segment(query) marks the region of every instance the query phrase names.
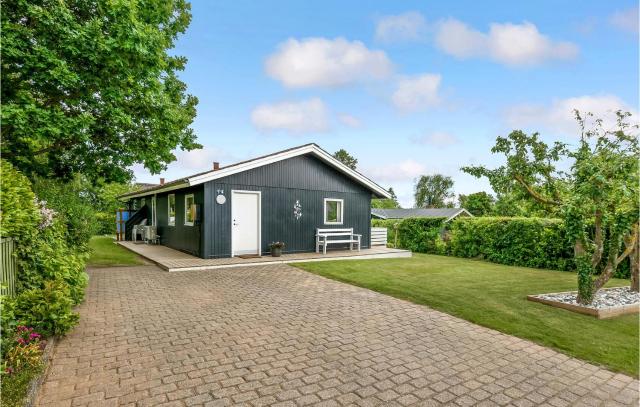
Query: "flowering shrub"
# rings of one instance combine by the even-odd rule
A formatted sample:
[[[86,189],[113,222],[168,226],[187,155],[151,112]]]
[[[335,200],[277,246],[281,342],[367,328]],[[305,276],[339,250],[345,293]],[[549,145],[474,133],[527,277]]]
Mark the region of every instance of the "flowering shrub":
[[[36,198],[34,198],[34,203],[38,208],[41,218],[39,226],[38,224],[38,229],[42,230],[53,225],[54,221],[54,217],[57,213],[52,209],[51,209],[46,206],[47,202],[43,200],[39,200]]]
[[[12,339],[12,343],[9,349],[6,353],[3,369],[3,373],[10,375],[19,373],[24,369],[34,369],[39,367],[42,363],[42,353],[47,342],[41,339],[41,335],[32,328],[21,325],[16,328],[16,331]]]
[[[1,170],[0,200],[2,204],[0,215],[0,236],[15,238],[18,268],[20,271],[17,275],[16,288],[18,293],[33,289],[42,289],[47,280],[63,280],[68,286],[67,293],[75,304],[82,300],[87,280],[84,270],[85,254],[79,253],[74,246],[67,243],[65,223],[47,206],[47,202],[36,199],[28,179],[4,160],[0,160]]]
[[[1,379],[0,404],[8,406],[22,406],[28,391],[29,385],[33,379],[37,377],[42,371],[44,367],[44,363],[42,358],[43,352],[46,342],[42,339],[40,334],[30,327],[20,325],[16,327],[12,335],[3,330],[2,334],[3,338],[3,360],[1,364],[0,375]]]
[[[94,206],[96,200],[91,183],[79,176],[69,180],[61,180],[50,178],[35,178],[31,186],[38,199],[45,203],[47,210],[54,210],[56,222],[62,225],[63,235],[66,245],[72,247],[77,251],[84,252],[88,251],[88,243],[92,235],[96,233],[98,226],[95,215],[96,210]],[[112,230],[115,225],[115,220],[111,220]],[[41,211],[43,218],[48,215]]]
[[[273,242],[269,244],[269,247],[272,249],[282,249],[286,246],[284,242],[279,242],[279,241],[277,242]]]

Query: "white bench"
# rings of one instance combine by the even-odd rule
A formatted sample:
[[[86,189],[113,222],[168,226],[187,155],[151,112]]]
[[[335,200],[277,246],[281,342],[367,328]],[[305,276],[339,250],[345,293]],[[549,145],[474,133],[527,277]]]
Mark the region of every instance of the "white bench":
[[[320,246],[323,246],[323,254],[326,254],[327,246],[330,244],[343,244],[348,243],[352,251],[355,243],[359,252],[361,248],[361,234],[353,234],[353,228],[335,229],[324,229],[318,228],[316,234],[316,253],[319,253]]]

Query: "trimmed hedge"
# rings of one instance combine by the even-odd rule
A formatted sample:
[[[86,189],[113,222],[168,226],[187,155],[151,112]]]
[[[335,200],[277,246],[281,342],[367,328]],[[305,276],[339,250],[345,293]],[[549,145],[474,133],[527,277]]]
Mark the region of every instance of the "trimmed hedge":
[[[372,227],[386,227],[388,231],[388,245],[393,246],[397,235],[397,247],[421,253],[441,254],[467,258],[475,258],[508,265],[571,271],[575,270],[573,243],[569,240],[562,220],[558,219],[511,217],[464,217],[445,224],[444,218],[433,219],[425,218],[409,218],[401,220],[388,220],[372,219]],[[625,261],[619,267],[615,275],[618,278],[629,278],[629,262]]]
[[[510,265],[561,270],[574,270],[575,266],[573,258],[573,246],[567,237],[563,222],[558,219],[529,218],[485,217],[455,219],[450,226],[450,235],[449,250],[452,255],[460,257],[485,259],[492,262]]]
[[[442,238],[444,230],[444,222],[446,218],[407,218],[402,220],[390,219],[386,220],[372,219],[372,226],[377,227],[386,227],[388,231],[388,244],[394,245],[396,230],[398,234],[397,239],[399,248],[407,249],[415,252],[437,254],[445,254],[446,250],[446,245]]]

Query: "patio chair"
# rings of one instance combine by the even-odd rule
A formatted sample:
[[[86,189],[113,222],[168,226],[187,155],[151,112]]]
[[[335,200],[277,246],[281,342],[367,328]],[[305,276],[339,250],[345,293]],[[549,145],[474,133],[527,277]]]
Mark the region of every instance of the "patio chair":
[[[150,244],[159,244],[160,240],[160,235],[157,234],[157,230],[156,226],[145,226],[144,229],[144,237],[145,243]]]
[[[135,244],[136,243],[138,239],[138,235],[140,235],[142,241],[145,237],[144,227],[146,226],[147,220],[148,219],[144,219],[138,224],[133,226],[132,229],[132,240]]]

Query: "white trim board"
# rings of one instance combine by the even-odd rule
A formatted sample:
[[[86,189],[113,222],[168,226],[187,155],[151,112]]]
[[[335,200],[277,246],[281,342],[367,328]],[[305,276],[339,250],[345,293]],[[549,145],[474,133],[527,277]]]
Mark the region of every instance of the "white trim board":
[[[137,194],[124,196],[119,199],[128,199],[148,195],[152,193],[159,193],[181,188],[198,185],[203,183],[235,174],[291,158],[307,154],[312,154],[335,169],[351,178],[362,185],[373,191],[380,196],[386,198],[391,198],[391,195],[386,190],[376,183],[358,172],[348,167],[315,144],[309,144],[264,157],[252,160],[225,168],[196,175],[185,178],[185,182],[175,185],[171,185],[164,188],[160,188],[147,192],[142,191]]]
[[[167,187],[145,192],[146,191],[142,190],[140,192],[133,195],[128,195],[117,198],[121,200],[126,200],[135,198],[148,196],[152,194],[156,194],[180,189],[185,188],[189,186],[188,182],[184,182],[172,185],[168,185]]]
[[[188,178],[188,183],[192,186],[238,173],[305,154],[312,154],[336,169],[344,173],[385,198],[391,198],[390,194],[380,186],[375,183],[356,171],[350,168],[323,150],[315,144],[311,144],[251,161],[245,163],[214,171]]]

